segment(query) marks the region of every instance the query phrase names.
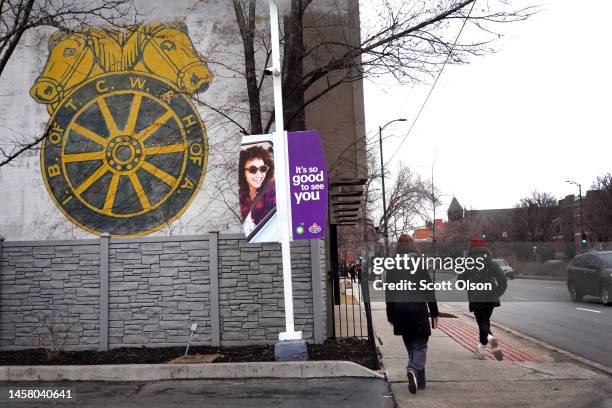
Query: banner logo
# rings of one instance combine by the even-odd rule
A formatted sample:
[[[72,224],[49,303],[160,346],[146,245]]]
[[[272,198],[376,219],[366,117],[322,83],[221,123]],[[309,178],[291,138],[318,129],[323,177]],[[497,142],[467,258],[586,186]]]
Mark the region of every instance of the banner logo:
[[[318,234],[322,229],[320,226],[315,223],[309,227],[309,232],[313,234]]]

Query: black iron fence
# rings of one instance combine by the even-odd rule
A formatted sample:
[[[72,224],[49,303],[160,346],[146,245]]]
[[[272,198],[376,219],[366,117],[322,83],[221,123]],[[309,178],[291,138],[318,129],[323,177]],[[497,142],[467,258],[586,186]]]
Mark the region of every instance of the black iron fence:
[[[337,279],[332,279],[331,302],[334,306],[332,323],[334,328],[332,337],[335,339],[354,338],[367,340],[372,357],[373,365],[377,369],[379,366],[373,327],[369,291],[369,284],[368,273],[359,270],[351,271],[343,267],[338,273]]]

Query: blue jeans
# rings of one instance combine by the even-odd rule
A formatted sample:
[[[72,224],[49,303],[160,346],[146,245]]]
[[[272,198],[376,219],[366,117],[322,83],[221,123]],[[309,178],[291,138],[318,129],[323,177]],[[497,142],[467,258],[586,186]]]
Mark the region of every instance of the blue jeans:
[[[411,370],[415,371],[417,378],[417,383],[420,387],[424,387],[426,383],[425,374],[425,369],[428,337],[418,337],[405,335],[401,335],[409,356],[409,362],[406,370]]]

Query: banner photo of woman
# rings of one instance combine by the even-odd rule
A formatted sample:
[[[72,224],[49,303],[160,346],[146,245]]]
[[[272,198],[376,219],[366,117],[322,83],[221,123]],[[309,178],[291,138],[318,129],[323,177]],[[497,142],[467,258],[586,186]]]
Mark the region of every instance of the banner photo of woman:
[[[279,242],[276,209],[276,193],[272,135],[249,135],[243,137],[240,153],[239,164],[239,199],[242,228],[249,243]]]

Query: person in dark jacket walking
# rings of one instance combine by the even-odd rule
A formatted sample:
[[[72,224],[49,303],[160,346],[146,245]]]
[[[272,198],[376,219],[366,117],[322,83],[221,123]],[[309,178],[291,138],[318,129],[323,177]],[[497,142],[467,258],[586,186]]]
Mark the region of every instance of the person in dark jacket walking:
[[[401,335],[409,356],[409,362],[407,368],[407,372],[409,391],[414,394],[420,389],[426,389],[425,365],[428,341],[432,328],[436,328],[439,314],[434,291],[406,290],[386,290],[387,320],[392,324],[395,335]],[[415,271],[393,269],[386,272],[386,283],[398,283],[404,280],[415,283],[417,288],[420,281],[432,282],[429,273],[423,268],[419,268]],[[418,256],[418,252],[411,237],[407,235],[401,235],[398,241],[396,254],[412,257]],[[431,315],[431,328],[429,320]]]
[[[351,264],[351,265],[349,269],[349,273],[351,281],[352,282],[356,282],[357,272],[357,268],[355,264]]]
[[[494,308],[501,306],[500,298],[504,293],[507,287],[507,280],[501,268],[493,261],[492,253],[484,241],[476,240],[471,242],[471,246],[468,250],[468,256],[474,258],[482,258],[484,266],[482,269],[475,268],[461,275],[460,279],[468,280],[472,283],[481,283],[490,284],[491,290],[468,290],[469,310],[474,313],[475,318],[479,328],[479,343],[476,349],[477,356],[481,359],[485,358],[486,345],[490,345],[493,354],[497,360],[503,360],[503,354],[499,346],[497,339],[492,334],[490,321]]]

